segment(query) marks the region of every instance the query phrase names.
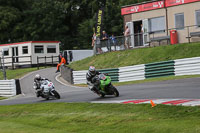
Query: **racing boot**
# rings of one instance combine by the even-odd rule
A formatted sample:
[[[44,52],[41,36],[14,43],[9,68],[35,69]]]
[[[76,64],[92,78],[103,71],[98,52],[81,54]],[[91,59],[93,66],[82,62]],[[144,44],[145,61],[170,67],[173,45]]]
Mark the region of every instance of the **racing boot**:
[[[36,91],[36,96],[39,97],[40,96],[40,92],[38,91]]]

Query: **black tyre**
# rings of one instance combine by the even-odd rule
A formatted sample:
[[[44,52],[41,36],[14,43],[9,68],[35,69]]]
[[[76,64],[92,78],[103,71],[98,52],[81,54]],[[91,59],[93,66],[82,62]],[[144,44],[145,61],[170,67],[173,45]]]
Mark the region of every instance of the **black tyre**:
[[[53,91],[55,98],[60,99],[60,96],[58,92],[57,91]]]
[[[120,96],[119,95],[119,93],[117,89],[113,86],[112,91],[113,89],[113,95],[116,97]]]
[[[104,93],[100,93],[99,96],[103,98],[105,97],[105,94]]]

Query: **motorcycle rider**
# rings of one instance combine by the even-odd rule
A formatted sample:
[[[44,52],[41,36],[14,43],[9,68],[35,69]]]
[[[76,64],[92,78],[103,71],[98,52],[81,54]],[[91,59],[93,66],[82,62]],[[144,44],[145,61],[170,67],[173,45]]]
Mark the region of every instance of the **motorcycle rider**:
[[[38,74],[36,74],[34,80],[34,85],[36,86],[35,90],[36,88],[36,93],[37,97],[39,97],[41,93],[42,89],[40,88],[42,80],[45,80],[45,78],[40,78],[42,77]]]
[[[88,85],[92,86],[91,90],[94,91],[92,90],[97,90],[98,92],[99,88],[99,83],[96,81],[95,76],[100,75],[98,74],[102,74],[100,72],[96,71],[96,70],[94,66],[90,66],[88,71],[86,75],[87,83]]]

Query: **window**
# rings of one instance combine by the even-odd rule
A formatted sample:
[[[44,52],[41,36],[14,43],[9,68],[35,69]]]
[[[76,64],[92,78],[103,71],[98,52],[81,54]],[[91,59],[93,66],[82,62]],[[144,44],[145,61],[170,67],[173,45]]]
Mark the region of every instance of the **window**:
[[[175,28],[180,29],[184,29],[184,14],[182,13],[178,14],[175,14]]]
[[[4,56],[9,56],[9,50],[5,50],[4,52],[3,50]]]
[[[163,16],[161,17],[153,18],[149,19],[149,24],[150,32],[163,31],[164,31],[166,27],[165,26],[165,17]]]
[[[199,28],[200,26],[200,10],[197,10],[195,14],[196,14],[196,26],[197,24]]]
[[[56,46],[54,45],[51,45],[47,46],[47,53],[56,53]]]
[[[35,46],[35,53],[44,53],[44,49],[43,46]]]
[[[28,46],[23,46],[22,49],[22,53],[24,54],[28,54]]]

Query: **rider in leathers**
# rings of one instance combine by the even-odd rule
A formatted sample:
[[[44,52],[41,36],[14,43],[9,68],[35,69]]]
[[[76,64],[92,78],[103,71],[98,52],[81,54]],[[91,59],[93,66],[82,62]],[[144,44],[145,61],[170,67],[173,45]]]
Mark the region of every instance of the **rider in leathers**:
[[[99,91],[99,82],[95,80],[97,79],[94,77],[100,74],[100,72],[96,71],[95,67],[94,66],[90,66],[87,75],[86,73],[87,84],[93,87],[91,88],[92,92],[94,90],[95,91]]]
[[[36,74],[34,80],[34,84],[36,87],[36,95],[38,98],[41,94],[42,88],[39,86],[41,86],[41,82],[44,80],[46,80],[46,78],[40,78],[42,77],[38,74]]]

